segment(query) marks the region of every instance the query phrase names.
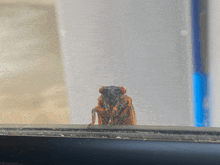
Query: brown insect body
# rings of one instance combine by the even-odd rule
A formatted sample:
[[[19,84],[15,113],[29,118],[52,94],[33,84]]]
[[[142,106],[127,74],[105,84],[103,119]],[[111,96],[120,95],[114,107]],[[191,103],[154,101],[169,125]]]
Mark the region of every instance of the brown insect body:
[[[99,114],[98,115],[98,125],[136,125],[136,118],[134,110],[132,103],[132,99],[125,94],[127,90],[123,87],[112,86],[108,86],[104,87],[104,86],[99,89],[100,94],[102,95],[98,98],[98,104],[92,111],[92,123],[88,126],[93,126],[96,120],[95,113]]]

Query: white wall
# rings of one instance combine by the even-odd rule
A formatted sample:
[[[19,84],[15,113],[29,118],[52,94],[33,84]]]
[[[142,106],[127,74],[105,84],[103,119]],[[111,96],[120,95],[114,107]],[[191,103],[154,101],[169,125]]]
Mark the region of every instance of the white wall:
[[[66,80],[69,91],[69,102],[71,110],[72,123],[87,124],[91,122],[91,109],[96,106],[99,95],[98,90],[100,86],[115,85],[122,85],[127,88],[127,94],[132,98],[137,117],[137,124],[142,125],[162,125],[193,126],[193,120],[192,97],[191,89],[192,57],[190,0],[116,0],[108,0],[104,1],[100,0],[57,0],[57,8],[60,24],[59,31],[62,44],[63,60],[65,68]]]
[[[208,37],[209,35],[208,41],[209,45],[208,46],[209,61],[210,81],[210,126],[215,127],[220,127],[220,0],[211,0],[213,1],[208,1]]]

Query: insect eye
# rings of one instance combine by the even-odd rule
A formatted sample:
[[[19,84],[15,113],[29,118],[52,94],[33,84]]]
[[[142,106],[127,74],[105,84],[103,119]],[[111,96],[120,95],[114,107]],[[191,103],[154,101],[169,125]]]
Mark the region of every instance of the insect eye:
[[[99,92],[100,94],[105,86],[103,86],[99,88]]]
[[[126,92],[126,88],[122,86],[120,86],[122,93],[125,94]]]

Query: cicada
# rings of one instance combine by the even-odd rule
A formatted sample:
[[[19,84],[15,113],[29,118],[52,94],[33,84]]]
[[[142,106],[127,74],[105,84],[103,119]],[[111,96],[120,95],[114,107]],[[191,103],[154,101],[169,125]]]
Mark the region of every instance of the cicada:
[[[97,112],[98,120],[98,125],[136,125],[136,117],[133,105],[132,104],[132,99],[126,95],[126,89],[122,86],[103,86],[98,90],[101,94],[101,95],[98,99],[98,105],[94,108],[92,110],[92,123],[88,126],[93,126],[96,120],[96,114]]]

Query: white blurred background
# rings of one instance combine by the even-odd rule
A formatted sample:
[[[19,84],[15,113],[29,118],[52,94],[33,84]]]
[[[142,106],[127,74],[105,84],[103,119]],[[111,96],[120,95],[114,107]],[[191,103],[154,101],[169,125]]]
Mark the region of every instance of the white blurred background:
[[[0,123],[15,124],[87,124],[91,122],[91,109],[97,104],[98,92],[99,87],[103,85],[122,85],[126,87],[129,95],[132,99],[137,116],[137,124],[142,125],[160,125],[193,126],[192,80],[193,64],[192,60],[191,1],[187,0],[178,1],[174,0],[150,0],[144,1],[120,0],[116,1],[86,0],[82,1],[76,0],[68,1],[56,0],[0,0]],[[207,103],[210,109],[210,126],[220,126],[219,96],[218,92],[219,62],[219,20],[220,16],[219,12],[220,0],[213,0],[208,3],[208,27],[207,35],[201,32],[203,42],[209,46],[202,47],[202,52],[208,51],[209,62],[206,69],[210,77],[210,98]],[[67,98],[67,90],[68,92],[69,106]]]
[[[99,96],[98,90],[100,86],[115,85],[117,86],[122,85],[127,89],[127,94],[132,98],[137,118],[137,125],[162,125],[185,126],[193,126],[192,87],[192,61],[191,16],[191,0],[185,0],[178,1],[174,0],[108,0],[104,1],[100,0],[66,0],[68,1],[57,0],[57,9],[59,17],[59,32],[61,39],[67,85],[69,94],[71,117],[71,123],[85,124],[91,122],[91,109],[97,105],[97,100]]]

